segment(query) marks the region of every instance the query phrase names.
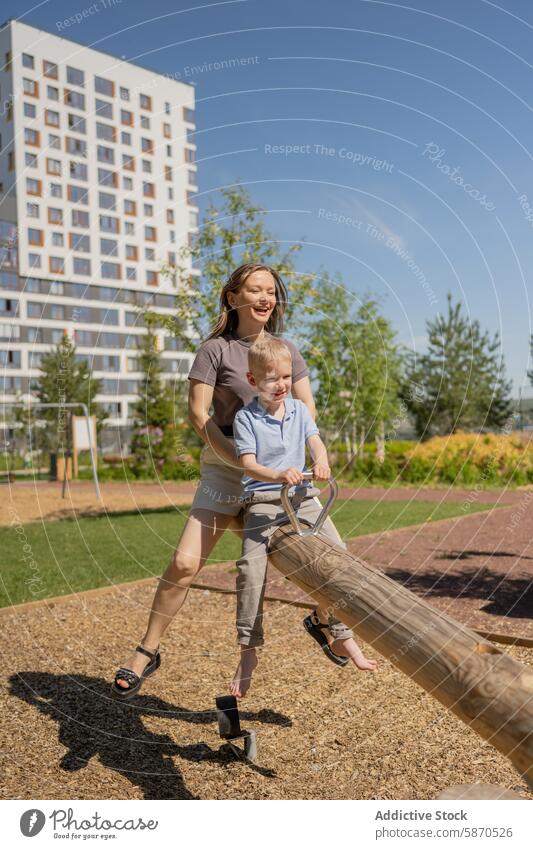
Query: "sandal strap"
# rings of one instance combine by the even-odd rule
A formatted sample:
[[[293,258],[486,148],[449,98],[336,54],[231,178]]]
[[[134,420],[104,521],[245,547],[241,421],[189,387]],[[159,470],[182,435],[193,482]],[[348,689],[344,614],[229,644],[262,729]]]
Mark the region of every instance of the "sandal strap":
[[[322,630],[329,628],[329,623],[321,623],[318,618],[318,617],[315,610],[311,615],[311,619],[313,626],[314,627],[319,629]]]
[[[136,647],[135,651],[136,651],[144,655],[153,661],[155,657],[156,657],[158,653],[158,648],[154,651],[150,651],[144,648],[144,647],[140,645]]]
[[[131,670],[126,668],[119,668],[115,676],[115,683],[119,680],[125,680],[128,684],[130,688],[136,685],[140,680],[139,676]]]

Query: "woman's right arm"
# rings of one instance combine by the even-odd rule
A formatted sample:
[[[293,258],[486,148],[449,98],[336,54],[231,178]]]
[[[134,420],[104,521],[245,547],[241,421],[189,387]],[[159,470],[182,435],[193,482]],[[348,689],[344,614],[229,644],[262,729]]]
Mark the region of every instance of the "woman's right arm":
[[[208,445],[223,459],[236,463],[237,459],[233,443],[223,435],[220,429],[213,421],[209,411],[211,406],[214,387],[195,379],[189,379],[188,414],[189,422],[204,443]]]

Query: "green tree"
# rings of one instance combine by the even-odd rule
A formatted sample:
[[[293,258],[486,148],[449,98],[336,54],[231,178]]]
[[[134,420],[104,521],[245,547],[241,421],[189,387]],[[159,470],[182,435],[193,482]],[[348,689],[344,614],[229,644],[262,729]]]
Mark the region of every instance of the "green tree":
[[[346,446],[349,460],[362,454],[365,441],[377,439],[379,460],[384,458],[385,431],[398,414],[402,359],[393,329],[387,319],[379,313],[379,303],[368,295],[361,301],[345,287],[340,278],[332,280],[324,273],[318,285],[313,308],[313,316],[308,324],[307,335],[310,345],[306,355],[315,385],[315,393],[321,426],[328,440],[342,439]]]
[[[31,387],[32,393],[38,402],[63,404],[75,402],[86,403],[90,415],[95,415],[98,430],[107,416],[105,410],[93,400],[101,389],[101,381],[93,377],[87,361],[78,361],[75,346],[68,335],[64,335],[56,347],[42,357],[39,368],[41,373]],[[47,450],[69,446],[69,429],[70,413],[83,414],[81,409],[61,407],[48,409],[37,408],[33,416],[33,420],[37,419],[49,422],[49,427],[40,435]]]
[[[511,413],[510,392],[511,384],[505,378],[504,364],[498,333],[491,337],[487,331],[483,332],[478,320],[472,320],[463,314],[461,302],[454,305],[450,293],[447,299],[447,313],[427,322],[428,352],[419,356],[411,355],[406,375],[407,380],[402,393],[407,407],[414,419],[417,432],[422,437],[450,434],[460,430],[479,430],[483,428],[502,428]]]
[[[137,355],[138,369],[144,375],[139,383],[138,399],[132,409],[134,423],[136,427],[153,426],[163,427],[173,421],[174,413],[174,407],[171,393],[168,386],[162,379],[163,370],[157,344],[157,335],[149,328],[148,331],[140,337],[140,347]]]
[[[192,245],[179,250],[177,266],[165,266],[161,273],[171,278],[177,289],[175,316],[164,316],[150,309],[144,313],[147,325],[164,327],[177,337],[185,350],[196,351],[199,339],[204,339],[218,316],[220,292],[225,281],[233,269],[246,262],[259,262],[275,267],[290,284],[291,306],[286,319],[293,317],[295,310],[306,308],[307,300],[313,297],[312,275],[297,274],[294,269],[294,257],[301,248],[300,244],[290,245],[284,252],[279,246],[279,241],[267,230],[264,220],[264,210],[254,204],[246,190],[241,185],[221,190],[222,202],[219,207],[210,202]],[[198,273],[191,273],[190,267],[198,269]]]

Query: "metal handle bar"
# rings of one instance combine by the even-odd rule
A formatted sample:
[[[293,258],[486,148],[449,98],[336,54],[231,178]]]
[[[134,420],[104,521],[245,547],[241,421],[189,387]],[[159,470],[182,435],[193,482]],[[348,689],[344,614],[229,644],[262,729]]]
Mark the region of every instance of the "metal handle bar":
[[[294,531],[300,536],[304,536],[319,533],[323,525],[338,494],[338,485],[334,479],[330,478],[328,482],[330,493],[327,500],[313,526],[304,530],[300,524],[299,520],[292,504],[289,494],[289,489],[292,485],[286,484],[282,487],[280,495],[281,501],[290,523]],[[313,473],[309,471],[301,473],[304,479],[313,479]]]

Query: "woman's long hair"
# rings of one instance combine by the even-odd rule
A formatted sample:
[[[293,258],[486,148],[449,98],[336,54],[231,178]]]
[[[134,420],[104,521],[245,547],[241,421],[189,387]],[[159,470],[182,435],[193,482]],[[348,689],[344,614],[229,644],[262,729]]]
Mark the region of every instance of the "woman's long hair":
[[[264,270],[270,273],[275,280],[276,304],[265,326],[266,331],[274,335],[283,332],[283,317],[288,304],[288,294],[284,283],[278,272],[268,265],[253,263],[246,263],[234,270],[228,279],[221,292],[220,299],[220,312],[217,320],[207,339],[211,339],[236,330],[238,325],[238,312],[230,306],[227,297],[228,292],[237,292],[251,274],[259,270]]]

